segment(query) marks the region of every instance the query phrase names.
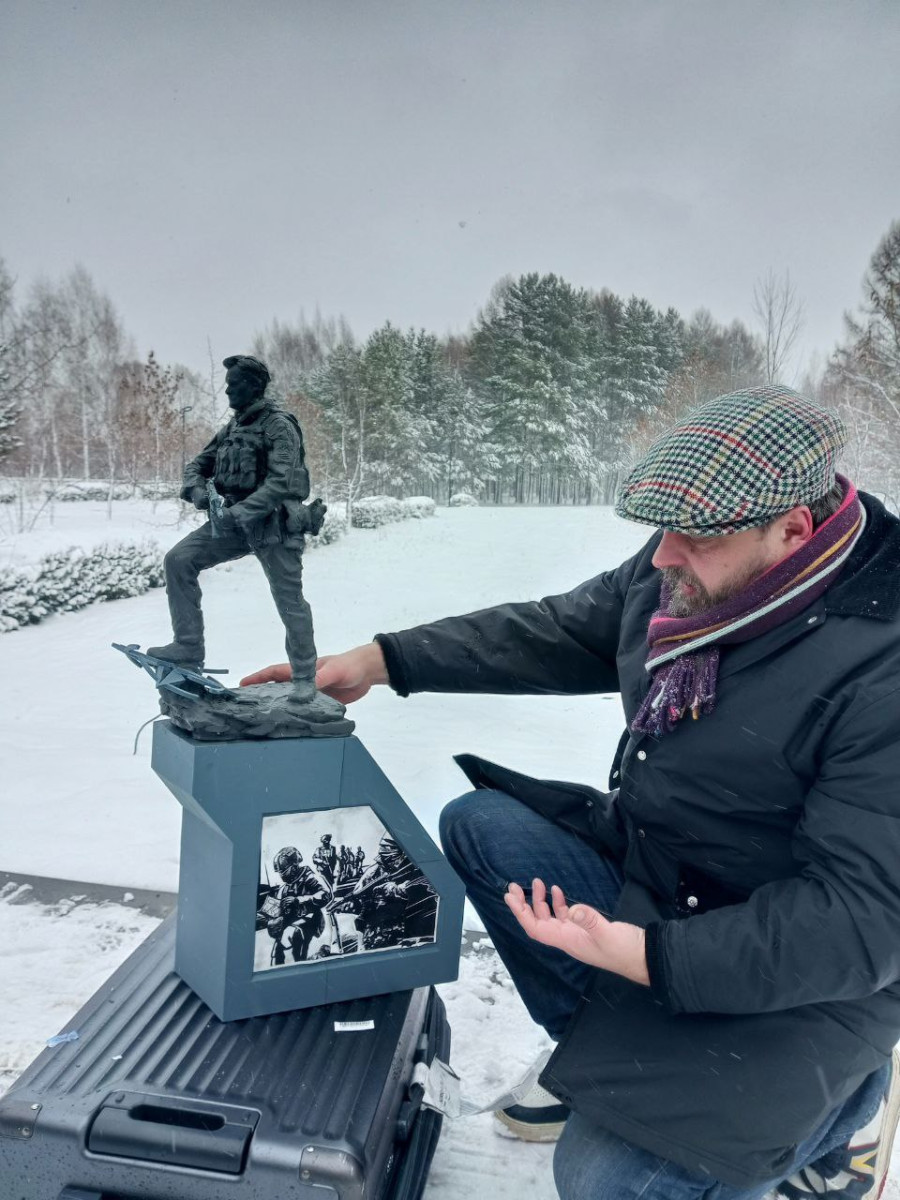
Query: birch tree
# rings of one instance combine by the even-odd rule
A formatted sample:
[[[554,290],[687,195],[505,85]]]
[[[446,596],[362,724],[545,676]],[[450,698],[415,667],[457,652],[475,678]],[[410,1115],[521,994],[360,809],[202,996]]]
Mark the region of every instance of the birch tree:
[[[765,276],[757,281],[754,287],[753,310],[760,324],[764,358],[765,380],[767,384],[788,383],[787,374],[798,339],[805,322],[804,306],[787,270],[780,276],[770,269]]]

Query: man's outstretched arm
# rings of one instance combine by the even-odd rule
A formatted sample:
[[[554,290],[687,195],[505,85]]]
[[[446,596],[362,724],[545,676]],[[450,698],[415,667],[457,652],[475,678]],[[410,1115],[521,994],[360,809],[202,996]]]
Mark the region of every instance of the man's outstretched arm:
[[[640,553],[615,570],[594,577],[569,592],[534,601],[505,604],[387,634],[376,635],[375,643],[318,661],[317,687],[345,703],[362,697],[375,683],[389,683],[400,696],[423,691],[508,694],[586,694],[619,690],[616,659],[620,638],[625,596],[637,571],[648,563],[655,547],[655,537]],[[290,678],[287,665],[278,665],[246,677],[242,685]]]

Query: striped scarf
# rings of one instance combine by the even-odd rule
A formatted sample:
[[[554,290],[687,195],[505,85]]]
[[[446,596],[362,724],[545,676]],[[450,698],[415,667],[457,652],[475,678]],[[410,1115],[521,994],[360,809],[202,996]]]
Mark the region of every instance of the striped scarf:
[[[654,675],[648,692],[631,726],[631,731],[659,737],[673,729],[689,709],[694,719],[714,711],[721,646],[745,642],[786,622],[821,596],[843,568],[865,525],[865,513],[853,484],[840,475],[836,478],[845,490],[840,509],[818,527],[802,547],[755,579],[739,593],[701,613],[686,617],[670,617],[671,589],[663,584],[660,609],[652,616],[648,633],[649,653],[645,668]]]

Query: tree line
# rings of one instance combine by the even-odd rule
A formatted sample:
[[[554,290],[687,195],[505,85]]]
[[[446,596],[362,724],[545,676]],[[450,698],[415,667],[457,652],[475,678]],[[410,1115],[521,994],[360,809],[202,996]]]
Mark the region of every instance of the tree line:
[[[123,482],[175,480],[181,472],[183,447],[193,448],[198,438],[208,440],[219,419],[220,374],[211,383],[183,366],[159,364],[152,350],[144,360],[137,359],[133,343],[111,299],[100,290],[84,267],[76,267],[59,281],[37,280],[19,302],[15,283],[4,261],[0,258],[0,468],[7,474],[33,480],[96,479]]]
[[[423,329],[400,329],[388,322],[359,342],[344,318],[276,320],[256,334],[249,349],[268,364],[274,377],[269,390],[300,419],[315,487],[334,503],[374,494],[427,495],[444,504],[457,492],[469,492],[485,503],[609,503],[626,468],[660,430],[701,402],[725,391],[768,382],[789,383],[790,356],[802,323],[802,306],[788,276],[771,273],[757,283],[753,306],[759,327],[720,323],[705,309],[685,318],[671,308],[661,311],[645,298],[575,287],[554,273],[500,279],[466,334],[440,337]],[[140,362],[112,303],[79,267],[58,283],[38,282],[18,304],[14,283],[0,261],[0,466],[6,473],[34,477],[178,480],[185,455],[193,454],[224,416],[220,374],[211,352],[209,377],[149,356]],[[855,441],[849,468],[856,479],[898,507],[900,488],[900,222],[895,222],[877,245],[864,279],[862,303],[845,320],[844,340],[818,377],[804,379],[800,389],[841,410]]]

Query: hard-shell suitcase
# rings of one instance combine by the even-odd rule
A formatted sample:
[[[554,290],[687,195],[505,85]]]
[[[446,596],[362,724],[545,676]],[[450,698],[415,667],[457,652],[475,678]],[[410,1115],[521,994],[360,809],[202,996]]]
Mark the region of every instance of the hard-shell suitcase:
[[[4,1200],[291,1200],[415,1200],[421,1194],[440,1131],[441,1116],[420,1106],[422,1087],[411,1079],[416,1063],[448,1058],[450,1035],[442,1003],[432,988],[426,988],[222,1024],[174,971],[174,917],[147,939],[69,1022],[78,1039],[44,1050],[0,1101],[0,1197]]]

